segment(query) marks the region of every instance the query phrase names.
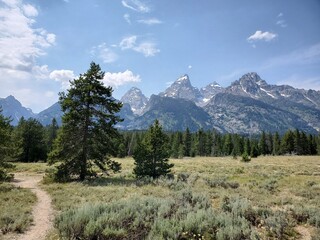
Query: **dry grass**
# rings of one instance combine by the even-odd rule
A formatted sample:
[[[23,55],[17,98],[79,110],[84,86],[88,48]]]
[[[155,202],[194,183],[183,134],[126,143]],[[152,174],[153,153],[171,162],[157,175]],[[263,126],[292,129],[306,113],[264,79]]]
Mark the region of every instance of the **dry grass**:
[[[275,212],[284,212],[290,216],[295,209],[301,209],[306,211],[312,209],[320,209],[320,156],[267,156],[252,159],[250,163],[244,163],[229,157],[202,157],[183,159],[170,159],[175,164],[173,171],[176,179],[181,174],[188,177],[183,184],[176,180],[174,184],[164,180],[153,182],[138,182],[132,173],[134,162],[132,158],[117,159],[122,165],[122,172],[108,177],[90,181],[59,184],[54,183],[42,185],[53,198],[53,205],[58,211],[63,212],[71,208],[79,207],[86,203],[105,203],[128,199],[129,200],[135,197],[148,196],[163,198],[174,196],[179,189],[186,187],[191,188],[194,193],[204,193],[212,199],[212,205],[218,212],[224,197],[243,197],[249,200],[253,208],[270,209]],[[29,171],[44,172],[47,166],[40,164],[17,164],[17,170],[22,171]],[[294,232],[294,226],[309,222],[300,222],[292,216],[290,225],[292,230],[291,239],[299,239],[299,234]],[[271,238],[263,227],[256,230],[265,238]]]

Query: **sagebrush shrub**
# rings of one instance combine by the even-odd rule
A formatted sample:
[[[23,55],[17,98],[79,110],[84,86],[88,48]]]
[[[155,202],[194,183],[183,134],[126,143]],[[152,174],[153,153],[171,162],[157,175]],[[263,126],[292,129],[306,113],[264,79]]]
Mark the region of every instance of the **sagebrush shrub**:
[[[233,199],[227,203],[229,207],[221,211],[215,211],[211,206],[211,201],[206,195],[193,193],[190,189],[185,189],[178,192],[172,197],[164,199],[152,197],[143,197],[124,200],[107,204],[85,205],[77,209],[71,209],[59,215],[55,221],[55,225],[62,239],[172,239],[198,239],[203,236],[206,239],[248,239],[256,234],[251,226],[252,216],[250,203],[244,199]]]

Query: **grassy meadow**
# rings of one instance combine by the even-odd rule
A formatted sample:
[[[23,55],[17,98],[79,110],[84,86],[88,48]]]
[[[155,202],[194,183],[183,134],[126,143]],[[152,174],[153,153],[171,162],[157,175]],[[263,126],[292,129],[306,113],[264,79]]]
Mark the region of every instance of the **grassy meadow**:
[[[145,179],[136,180],[132,172],[135,162],[130,158],[116,160],[122,163],[122,172],[83,182],[59,183],[52,183],[44,179],[42,187],[51,195],[53,205],[57,213],[55,224],[56,230],[47,238],[52,239],[231,239],[302,239],[305,231],[315,239],[320,239],[320,156],[281,156],[275,157],[267,156],[253,159],[246,164],[230,157],[203,157],[183,159],[170,159],[175,165],[173,169],[174,178],[161,178],[157,180]],[[21,171],[44,173],[48,167],[45,163],[25,164],[18,163],[16,170]]]

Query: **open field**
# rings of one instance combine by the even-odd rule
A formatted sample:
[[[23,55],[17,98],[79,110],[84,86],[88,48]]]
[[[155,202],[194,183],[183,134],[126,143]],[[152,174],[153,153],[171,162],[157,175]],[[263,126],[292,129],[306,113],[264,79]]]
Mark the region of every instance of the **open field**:
[[[107,238],[116,239],[138,239],[142,237],[157,239],[166,238],[195,239],[199,236],[205,239],[309,239],[319,239],[320,227],[320,156],[282,156],[280,157],[259,157],[248,163],[243,163],[230,157],[218,158],[212,158],[208,157],[170,160],[175,164],[173,169],[174,179],[161,179],[154,181],[147,179],[137,181],[132,173],[134,163],[132,159],[116,159],[123,164],[121,173],[98,179],[82,182],[76,182],[60,184],[56,183],[47,183],[42,186],[52,196],[52,204],[59,214],[63,214],[56,218],[55,225],[58,230],[50,235],[49,239],[57,239],[58,232],[67,239],[73,234],[79,234],[83,236],[93,236],[103,226],[108,226],[108,232],[101,230],[101,239]],[[44,164],[17,164],[18,171],[43,172],[48,167]],[[90,215],[97,212],[98,207],[100,215],[105,211],[112,214],[115,222],[109,225],[100,217]],[[68,233],[68,229],[75,230],[77,225],[84,225],[89,224],[92,230],[78,229],[78,233]],[[130,227],[121,225],[126,221],[126,214],[136,219]],[[144,206],[153,206],[157,214],[144,210]],[[169,207],[171,213],[161,216],[160,212]],[[140,215],[136,215],[132,213],[135,208]],[[127,209],[127,213],[122,213],[123,209]],[[109,229],[110,226],[116,226],[115,229]],[[172,214],[173,209],[178,210]],[[141,221],[137,224],[137,218]],[[128,237],[129,232],[132,237]]]

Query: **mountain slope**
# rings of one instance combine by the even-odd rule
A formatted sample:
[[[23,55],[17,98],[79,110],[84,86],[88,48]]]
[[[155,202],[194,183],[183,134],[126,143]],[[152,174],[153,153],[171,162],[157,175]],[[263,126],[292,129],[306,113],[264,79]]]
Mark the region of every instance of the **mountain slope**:
[[[320,129],[320,91],[299,89],[296,89],[290,86],[284,85],[269,85],[266,81],[261,79],[257,73],[249,73],[242,76],[239,80],[232,83],[231,86],[226,89],[226,92],[236,95],[245,96],[250,98],[259,100],[270,105],[297,115],[297,117],[307,122],[310,126],[319,131]]]
[[[121,99],[124,104],[118,115],[125,120],[117,125],[119,129],[127,130],[138,129],[147,129],[155,119],[159,119],[165,129],[171,131],[184,130],[188,127],[193,131],[203,128],[208,129],[214,128],[222,132],[253,134],[263,131],[280,132],[296,128],[311,133],[315,133],[320,130],[320,91],[299,89],[286,85],[270,85],[256,73],[252,72],[244,75],[225,89],[215,82],[214,82],[199,90],[192,86],[188,75],[184,75],[176,80],[170,87],[158,95],[154,95],[148,100],[139,88],[131,88]],[[36,118],[44,125],[50,124],[54,116],[60,125],[62,113],[58,103],[35,115],[30,109],[24,108],[14,97],[10,96],[0,100],[5,116],[12,116],[13,120],[15,125],[22,116],[26,118],[32,117]]]
[[[33,113],[31,109],[26,108],[22,106],[20,102],[13,96],[9,95],[11,96],[9,96],[5,98],[0,98],[0,107],[1,105],[3,111],[3,115],[7,117],[11,117],[12,121],[11,124],[13,125],[17,125],[21,117],[24,117],[25,119],[32,118],[36,117],[36,114]]]
[[[133,129],[146,129],[153,123],[155,119],[159,120],[165,130],[176,131],[180,131],[185,130],[188,126],[191,131],[195,131],[201,128],[206,129],[212,128],[213,124],[212,123],[209,115],[201,108],[191,101],[183,99],[177,99],[169,97],[163,97],[155,95],[152,95],[149,101],[148,105],[144,114],[136,118],[133,125],[130,127]]]
[[[41,124],[45,126],[51,124],[53,118],[55,118],[57,121],[58,125],[61,125],[62,123],[62,122],[61,118],[63,114],[61,110],[60,104],[57,102],[48,108],[43,111],[40,112],[36,117]]]

